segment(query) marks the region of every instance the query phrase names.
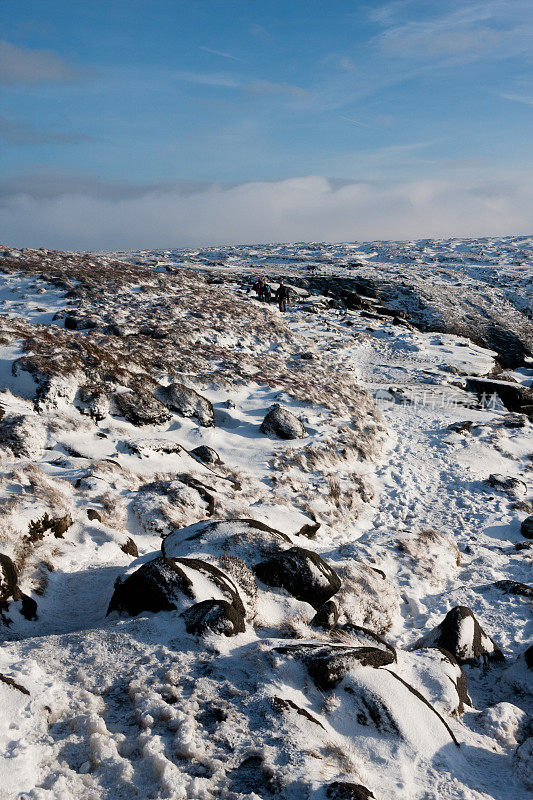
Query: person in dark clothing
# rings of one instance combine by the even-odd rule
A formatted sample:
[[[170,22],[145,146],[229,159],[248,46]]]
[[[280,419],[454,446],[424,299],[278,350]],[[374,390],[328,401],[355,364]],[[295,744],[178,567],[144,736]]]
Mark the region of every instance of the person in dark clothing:
[[[279,308],[280,312],[286,312],[287,304],[289,297],[289,291],[283,282],[283,280],[281,280],[277,290],[276,289],[275,298],[278,303]]]
[[[264,288],[264,284],[263,279],[259,278],[252,288],[256,292],[258,300],[262,301],[263,297]]]
[[[268,305],[271,301],[272,293],[271,288],[269,284],[265,284],[264,289],[264,300]]]

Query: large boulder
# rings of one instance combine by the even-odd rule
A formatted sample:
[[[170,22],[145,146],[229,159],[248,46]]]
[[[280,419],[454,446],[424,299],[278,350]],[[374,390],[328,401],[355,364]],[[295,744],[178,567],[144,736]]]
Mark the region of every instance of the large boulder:
[[[187,631],[192,634],[201,635],[211,632],[228,636],[232,636],[245,631],[245,616],[232,605],[226,601],[213,599],[203,601],[192,606],[182,613]]]
[[[265,434],[288,440],[303,438],[307,435],[304,425],[293,413],[277,404],[269,410],[260,427],[261,432]]]
[[[315,615],[312,619],[310,624],[314,627],[326,630],[331,630],[335,628],[339,619],[339,610],[337,604],[332,600],[328,600],[320,607]]]
[[[459,664],[474,662],[481,659],[485,661],[503,661],[504,657],[501,651],[495,643],[484,631],[470,609],[464,606],[457,606],[449,611],[444,619],[439,625],[416,642],[415,649],[426,647],[436,647],[444,649],[453,655]]]
[[[114,611],[134,616],[146,611],[155,612],[176,610],[203,600],[224,600],[230,603],[240,614],[244,615],[244,607],[235,584],[226,574],[213,565],[199,559],[179,558],[168,558],[161,556],[145,563],[124,579],[117,580],[107,613]]]
[[[521,533],[525,538],[529,539],[533,539],[533,515],[531,515],[521,522]]]
[[[321,690],[334,688],[355,665],[377,668],[388,665],[394,662],[394,655],[386,650],[372,647],[356,647],[340,644],[303,644],[296,643],[276,647],[277,652],[291,656],[303,662],[310,676],[317,687]]]
[[[0,608],[6,606],[8,599],[19,599],[20,595],[20,591],[18,588],[18,577],[15,565],[9,556],[0,553]]]
[[[150,391],[137,391],[118,393],[114,394],[114,401],[120,414],[129,422],[136,426],[152,425],[158,425],[166,423],[171,419],[171,415],[165,405],[158,400]]]
[[[194,554],[217,559],[222,556],[235,556],[253,564],[257,557],[267,558],[281,551],[291,544],[291,539],[285,534],[261,522],[251,519],[234,519],[230,520],[205,520],[172,532],[162,540],[162,553],[168,557],[176,557]]]
[[[222,464],[219,454],[212,448],[206,445],[201,445],[191,450],[191,454],[207,465],[212,465],[214,466]]]
[[[255,565],[254,571],[258,578],[268,586],[282,588],[299,600],[310,603],[317,610],[341,588],[341,582],[336,572],[315,552],[299,547],[292,547],[273,556],[269,559]]]
[[[508,410],[514,412],[524,413],[533,418],[533,390],[522,385],[508,381],[494,380],[483,378],[472,378],[467,379],[467,388],[475,393],[483,400],[488,403],[491,397],[496,395]]]
[[[165,405],[172,410],[178,412],[181,416],[194,418],[202,427],[210,427],[214,426],[214,410],[211,402],[191,388],[179,383],[174,383],[161,389],[159,394]]]

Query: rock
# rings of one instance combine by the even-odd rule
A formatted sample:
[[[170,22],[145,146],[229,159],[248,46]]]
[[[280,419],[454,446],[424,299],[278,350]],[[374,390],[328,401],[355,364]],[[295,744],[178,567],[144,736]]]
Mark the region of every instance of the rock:
[[[102,519],[101,515],[99,511],[95,509],[89,508],[86,513],[87,513],[87,516],[90,521],[95,521],[95,520],[101,523]]]
[[[117,393],[114,396],[114,400],[119,412],[124,418],[135,426],[152,425],[159,425],[167,422],[171,419],[171,415],[166,406],[162,403],[150,392],[145,392],[131,391],[133,392]]]
[[[521,522],[521,533],[525,538],[529,539],[533,539],[533,515],[531,515]]]
[[[335,687],[354,666],[358,665],[376,668],[393,663],[395,657],[390,653],[384,650],[372,647],[354,647],[347,645],[338,645],[317,643],[309,644],[292,643],[288,645],[281,645],[275,648],[276,652],[294,657],[302,661],[315,684],[319,689],[323,690]]]
[[[9,599],[18,599],[22,596],[17,586],[18,580],[17,572],[13,561],[9,556],[0,553],[0,607],[4,607]]]
[[[301,421],[290,411],[276,404],[269,411],[265,417],[260,427],[261,432],[267,435],[273,435],[283,439],[289,440],[307,437],[307,433]]]
[[[508,594],[526,597],[529,599],[533,599],[533,587],[526,584],[511,580],[501,580],[494,583],[494,587]]]
[[[125,554],[130,555],[134,558],[138,558],[139,554],[137,546],[132,538],[128,537],[125,543],[120,546],[120,548]]]
[[[78,395],[79,401],[77,406],[81,413],[88,415],[97,422],[102,420],[110,414],[110,402],[109,398],[102,388],[91,386],[84,386],[80,388]]]
[[[512,412],[524,413],[533,418],[533,390],[522,385],[506,381],[494,380],[483,378],[467,378],[467,388],[475,393],[481,398],[488,402],[493,395],[496,395],[507,409]]]
[[[154,612],[177,610],[187,599],[197,602],[207,599],[227,600],[240,614],[244,615],[245,609],[236,587],[232,580],[215,566],[199,559],[183,558],[168,558],[161,556],[145,563],[123,580],[117,579],[107,614],[116,611],[135,616],[145,611]]]
[[[272,528],[265,524],[251,519],[231,519],[229,520],[205,520],[172,532],[162,540],[162,551],[165,556],[176,557],[192,554],[205,555],[218,559],[221,555],[228,556],[236,556],[252,564],[258,557],[267,558],[279,552],[291,542],[290,538],[285,534]]]
[[[65,329],[78,331],[79,330],[91,330],[98,327],[100,320],[95,316],[87,314],[77,314],[69,313],[64,320],[64,325]]]
[[[21,607],[20,612],[27,620],[31,621],[35,621],[38,619],[37,610],[38,607],[35,599],[25,594],[21,594]]]
[[[370,800],[376,796],[372,792],[362,785],[343,781],[334,781],[326,787],[326,795],[329,800]]]
[[[202,427],[210,427],[214,426],[214,410],[211,402],[194,390],[180,383],[174,383],[161,389],[159,395],[166,406],[184,416],[194,418]]]
[[[502,474],[491,474],[485,482],[493,489],[507,493],[510,497],[517,497],[526,494],[527,490],[526,484],[522,481],[514,477],[501,475]]]
[[[426,647],[437,647],[445,650],[452,654],[460,665],[482,659],[486,661],[503,661],[504,657],[501,651],[490,637],[483,630],[471,610],[464,606],[457,606],[449,611],[443,621],[439,625],[416,642],[415,649]]]
[[[5,415],[0,423],[0,444],[10,449],[16,457],[35,459],[40,457],[46,443],[46,430],[38,418],[27,415]]]
[[[204,463],[210,465],[219,465],[222,463],[219,455],[214,449],[210,447],[205,445],[201,445],[191,450],[191,454],[196,457]]]
[[[466,421],[462,422],[458,422],[448,425],[447,430],[458,433],[458,434],[465,433],[470,433],[473,423],[472,421]]]
[[[185,619],[186,629],[190,634],[201,635],[211,632],[228,636],[232,636],[245,631],[245,622],[244,615],[228,602],[223,600],[206,600],[192,606],[180,615]]]
[[[321,606],[313,618],[310,624],[314,627],[330,630],[336,627],[339,617],[339,611],[336,603],[332,600],[328,600]]]
[[[254,571],[258,578],[268,586],[282,588],[298,599],[309,603],[317,610],[341,588],[341,582],[335,571],[315,552],[299,547],[292,547],[273,556],[267,560],[255,565]]]
[[[524,710],[508,702],[501,702],[482,710],[477,719],[478,724],[484,732],[504,747],[515,747],[526,739],[531,727],[531,720]]]
[[[533,645],[531,645],[524,653],[524,659],[526,664],[528,668],[533,670]]]

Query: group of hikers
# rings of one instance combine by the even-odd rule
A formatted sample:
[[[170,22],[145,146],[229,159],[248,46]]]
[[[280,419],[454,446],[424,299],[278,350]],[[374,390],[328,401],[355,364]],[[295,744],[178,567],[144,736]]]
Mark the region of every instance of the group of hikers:
[[[278,288],[273,294],[270,286],[260,277],[253,286],[253,290],[256,292],[258,300],[262,302],[270,303],[273,297],[278,304],[280,312],[285,312],[287,307],[287,302],[289,298],[289,290],[281,278]]]

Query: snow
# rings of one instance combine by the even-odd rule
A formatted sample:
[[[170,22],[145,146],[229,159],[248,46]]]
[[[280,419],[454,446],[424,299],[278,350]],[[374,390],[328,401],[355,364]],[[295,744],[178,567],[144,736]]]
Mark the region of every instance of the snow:
[[[216,426],[207,429],[175,413],[167,424],[136,427],[111,412],[97,422],[77,410],[77,377],[35,408],[37,386],[27,371],[13,375],[12,363],[25,354],[21,324],[63,331],[57,312],[70,309],[63,290],[22,270],[0,273],[0,313],[10,334],[0,345],[0,403],[7,417],[23,416],[28,450],[18,456],[2,443],[0,490],[0,551],[20,563],[20,589],[38,601],[37,622],[23,618],[18,600],[6,611],[12,625],[1,625],[0,673],[26,688],[29,695],[0,680],[0,795],[25,800],[143,800],[164,798],[267,797],[325,799],[325,786],[336,779],[362,783],[378,797],[405,800],[525,800],[531,787],[531,674],[522,655],[531,642],[528,598],[495,589],[496,580],[531,581],[531,551],[521,550],[520,524],[533,500],[531,461],[533,424],[509,428],[510,415],[502,406],[483,407],[465,387],[467,376],[492,374],[497,354],[459,334],[411,327],[324,305],[315,315],[292,303],[282,321],[276,308],[260,309],[268,323],[287,325],[286,339],[254,341],[252,334],[229,325],[221,332],[200,321],[196,341],[214,349],[213,374],[221,353],[241,353],[250,377],[230,384],[224,375],[178,377],[213,403]],[[218,275],[227,296],[258,305],[241,288],[250,274],[380,278],[396,288],[404,281],[425,284],[447,304],[448,292],[498,305],[505,320],[531,305],[533,273],[533,238],[324,245],[285,245],[135,253],[163,278],[178,266]],[[333,690],[320,691],[300,661],[275,649],[288,643],[373,645],[346,632],[331,636],[310,626],[316,609],[282,591],[255,585],[251,567],[276,549],[295,545],[317,551],[341,578],[339,625],[359,624],[383,635],[397,650],[397,661],[384,668],[353,666]],[[199,557],[221,568],[246,604],[246,632],[233,637],[188,635],[178,611],[124,618],[106,614],[115,581],[162,553],[169,557]],[[266,353],[279,352],[291,373],[290,341],[325,365],[331,387],[343,371],[375,397],[384,429],[382,452],[365,459],[309,461],[305,471],[298,459],[314,446],[327,446],[349,414],[260,378]],[[466,605],[507,656],[504,665],[465,666],[472,705],[458,716],[458,668],[434,648],[410,649],[456,605]],[[276,401],[302,419],[309,436],[296,442],[262,436],[258,426]],[[30,546],[24,540],[30,521],[69,512],[74,522],[61,539],[49,535]],[[127,287],[134,333],[137,308],[164,301],[133,276]],[[490,473],[519,478],[527,488],[519,500],[486,486]],[[225,596],[204,576],[187,566],[197,600]],[[102,292],[94,309],[121,321],[121,295]],[[200,443],[216,449],[223,464],[210,468],[189,454]],[[506,373],[526,387],[533,384],[533,366],[529,362]],[[216,497],[215,513],[208,517],[207,501],[183,476],[200,483]],[[322,525],[312,540],[297,534],[315,513]],[[460,646],[472,642],[473,619],[462,620]],[[277,537],[236,520],[259,520],[285,536]],[[141,553],[137,560],[120,549],[131,536]],[[176,379],[163,365],[155,377],[162,386]],[[170,288],[177,327],[180,319],[179,291]],[[450,423],[472,421],[470,432],[450,432]],[[335,480],[347,505],[335,506]],[[88,520],[87,509],[97,509],[103,520]],[[205,528],[218,519],[223,523],[211,534]],[[403,680],[422,695],[433,709],[405,686]],[[113,391],[129,390],[117,380]]]

